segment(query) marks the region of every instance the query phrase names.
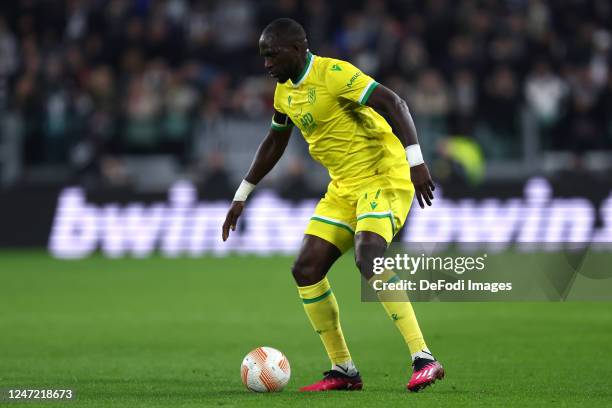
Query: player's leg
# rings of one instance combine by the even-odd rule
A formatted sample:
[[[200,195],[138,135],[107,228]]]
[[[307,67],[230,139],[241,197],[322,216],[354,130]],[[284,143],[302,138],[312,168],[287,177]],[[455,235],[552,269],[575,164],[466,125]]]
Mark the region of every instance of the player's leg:
[[[394,293],[390,296],[384,297],[384,293],[378,293],[381,298],[381,303],[388,315],[396,325],[407,345],[413,358],[419,357],[422,351],[428,352],[428,350],[413,309],[406,293],[403,292],[399,293]],[[391,279],[395,277],[393,273],[384,274],[379,277],[374,275],[373,270],[374,259],[378,257],[383,257],[387,248],[387,241],[380,235],[374,232],[361,230],[357,233],[355,239],[355,260],[361,274],[366,281],[370,282],[374,278],[385,280]],[[384,301],[391,298],[394,301]],[[374,230],[376,227],[369,226]]]
[[[293,276],[298,286],[298,291],[303,303],[304,309],[315,331],[320,337],[332,364],[342,364],[352,359],[345,341],[340,324],[338,305],[326,275],[333,264],[341,255],[339,249],[330,243],[316,236],[310,235],[305,235],[301,248],[292,270]]]
[[[340,323],[338,305],[326,275],[333,264],[342,254],[336,246],[321,238],[313,235],[305,235],[301,249],[292,270],[305,311],[314,329],[319,335],[333,367],[325,375],[324,379],[301,389],[303,391],[319,391],[341,389],[358,389],[362,388],[361,379],[353,362],[344,337]]]
[[[373,270],[374,258],[383,257],[390,242],[405,220],[412,200],[413,190],[395,189],[391,182],[386,181],[378,188],[368,187],[368,191],[364,192],[357,205],[357,222],[355,240],[355,251],[356,263],[364,279],[370,282],[374,279],[380,279],[387,280],[397,278],[393,273],[386,273],[381,276],[374,276]],[[399,330],[409,349],[413,360],[413,375],[408,385],[410,391],[417,391],[432,383],[437,379],[443,377],[444,373],[442,366],[434,359],[427,347],[411,304],[405,292],[394,293],[389,297],[384,293],[378,292],[379,297],[386,312]],[[393,301],[384,301],[390,297]]]
[[[326,276],[333,263],[348,249],[353,245],[354,232],[354,208],[344,202],[335,192],[334,187],[330,186],[327,194],[318,204],[306,230],[302,247],[293,268],[293,272],[304,307],[314,329],[320,336],[332,365],[331,369],[325,373],[324,379],[301,389],[303,391],[316,391],[350,389],[361,389],[362,385],[360,376],[353,362],[341,329],[338,304]]]
[[[292,268],[292,273],[298,287],[306,287],[311,286],[323,280],[333,264],[342,254],[337,247],[325,240],[316,236],[305,234],[300,250]]]

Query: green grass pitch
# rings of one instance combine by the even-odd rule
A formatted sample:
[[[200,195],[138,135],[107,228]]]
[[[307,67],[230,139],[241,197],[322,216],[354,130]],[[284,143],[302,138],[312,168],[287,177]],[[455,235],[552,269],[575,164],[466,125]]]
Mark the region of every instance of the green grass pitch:
[[[307,320],[289,271],[291,257],[242,257],[185,259],[107,260],[100,257],[68,262],[52,260],[42,252],[5,252],[0,252],[0,388],[71,388],[76,390],[76,402],[44,403],[48,406],[100,407],[333,406],[491,407],[496,406],[610,406],[612,402],[612,310],[609,303],[417,303],[415,308],[428,344],[446,368],[447,379],[416,395],[404,391],[408,376],[408,354],[401,338],[380,305],[360,303],[359,280],[350,255],[342,258],[329,276],[340,305],[344,331],[351,351],[364,379],[364,391],[304,395],[297,392],[299,386],[318,380],[329,364],[321,344]],[[285,392],[274,394],[253,394],[242,387],[238,370],[243,356],[252,348],[263,345],[274,346],[288,355],[293,376]]]

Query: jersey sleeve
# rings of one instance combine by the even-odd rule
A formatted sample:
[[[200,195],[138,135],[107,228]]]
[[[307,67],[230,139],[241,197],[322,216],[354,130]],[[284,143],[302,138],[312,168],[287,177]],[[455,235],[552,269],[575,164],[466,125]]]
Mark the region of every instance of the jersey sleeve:
[[[326,82],[328,90],[331,94],[339,98],[344,98],[363,105],[366,103],[371,94],[378,84],[375,80],[361,71],[356,67],[348,62],[337,60],[332,60],[328,66],[326,74]]]
[[[284,112],[282,107],[279,101],[279,89],[278,84],[275,89],[273,107],[274,105],[274,112],[271,123],[271,129],[275,130],[280,131],[288,130],[293,128],[293,124],[289,118],[289,116]]]

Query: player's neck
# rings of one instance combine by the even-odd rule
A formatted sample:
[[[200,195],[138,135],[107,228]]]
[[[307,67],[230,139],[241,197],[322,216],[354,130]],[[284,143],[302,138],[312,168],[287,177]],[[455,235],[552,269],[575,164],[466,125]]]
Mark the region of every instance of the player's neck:
[[[308,50],[307,49],[303,57],[300,61],[299,68],[296,73],[291,76],[291,81],[294,83],[298,82],[303,76],[308,66],[309,62],[312,57],[310,51]]]

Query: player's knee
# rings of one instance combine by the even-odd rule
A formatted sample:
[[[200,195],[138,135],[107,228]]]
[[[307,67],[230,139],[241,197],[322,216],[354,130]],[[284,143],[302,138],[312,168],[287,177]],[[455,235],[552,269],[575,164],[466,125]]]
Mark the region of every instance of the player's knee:
[[[367,275],[367,271],[372,269],[373,262],[374,258],[371,253],[365,252],[367,253],[357,253],[356,251],[355,258],[355,263],[357,267],[364,276]]]
[[[384,256],[387,247],[386,242],[384,239],[376,234],[365,234],[361,233],[357,238],[355,254],[355,262],[361,273],[368,280],[373,274],[373,264],[375,258]]]
[[[355,262],[358,269],[361,275],[367,280],[374,276],[373,267],[373,257],[367,256],[356,256]]]
[[[299,286],[305,286],[314,284],[322,280],[324,276],[324,274],[320,269],[310,262],[298,259],[294,264],[292,268],[292,273],[294,278],[296,282]]]

